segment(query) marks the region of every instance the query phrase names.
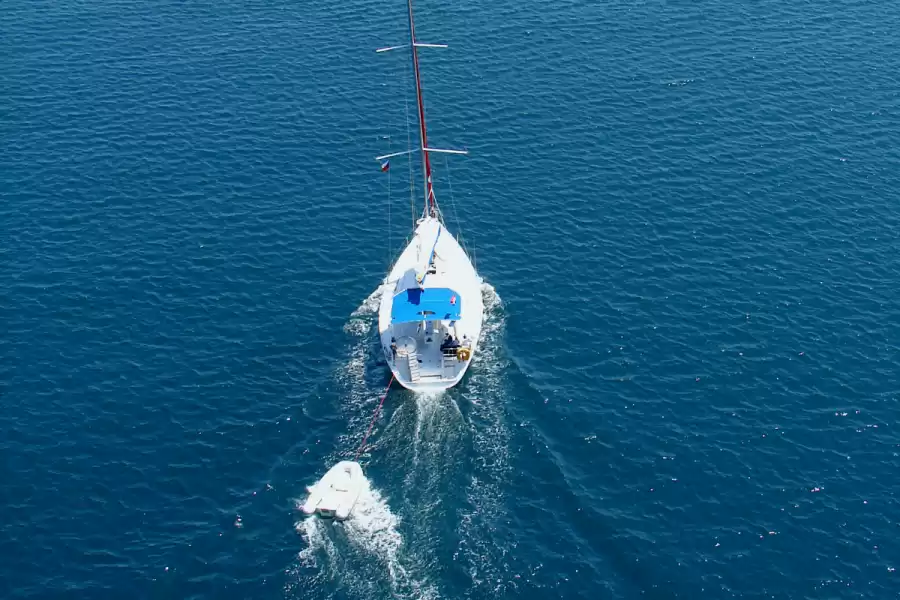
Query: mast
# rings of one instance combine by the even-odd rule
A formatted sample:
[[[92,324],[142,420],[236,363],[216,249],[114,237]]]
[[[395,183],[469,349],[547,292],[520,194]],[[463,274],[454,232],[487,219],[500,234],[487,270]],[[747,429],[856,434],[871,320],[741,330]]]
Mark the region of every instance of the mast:
[[[425,206],[424,215],[436,216],[435,201],[432,182],[432,175],[427,143],[427,135],[424,106],[415,33],[412,0],[407,0],[410,35],[410,43],[415,80],[418,111],[420,146],[425,184]]]
[[[427,143],[427,131],[418,57],[418,48],[447,48],[446,44],[419,43],[416,39],[412,4],[412,0],[407,0],[410,35],[410,44],[414,73],[418,114],[420,145],[424,183],[425,202],[423,216],[430,216],[441,219],[441,215],[437,205],[432,182],[432,171],[430,161],[430,153],[435,152],[439,153],[463,155],[468,154],[468,150],[459,150],[435,148],[429,147]],[[379,161],[402,155],[414,154],[415,150],[411,148],[405,151],[395,152],[376,157]],[[377,49],[376,53],[381,53],[405,48],[405,45],[397,45]]]

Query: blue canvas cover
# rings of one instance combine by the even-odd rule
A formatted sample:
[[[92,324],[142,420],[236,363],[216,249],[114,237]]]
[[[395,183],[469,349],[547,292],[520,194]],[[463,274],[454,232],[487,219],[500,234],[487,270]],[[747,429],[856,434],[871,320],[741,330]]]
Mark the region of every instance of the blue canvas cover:
[[[399,293],[394,296],[392,307],[391,323],[398,323],[424,321],[447,320],[453,321],[458,320],[461,314],[461,298],[457,292],[448,288],[411,288]]]

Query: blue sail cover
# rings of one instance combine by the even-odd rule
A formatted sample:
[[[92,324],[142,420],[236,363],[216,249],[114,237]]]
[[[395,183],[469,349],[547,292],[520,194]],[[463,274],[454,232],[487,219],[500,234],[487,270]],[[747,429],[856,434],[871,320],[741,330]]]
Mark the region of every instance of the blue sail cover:
[[[423,321],[448,320],[452,321],[460,319],[461,311],[461,299],[458,293],[448,288],[411,288],[394,295],[391,319],[392,323],[399,323]]]

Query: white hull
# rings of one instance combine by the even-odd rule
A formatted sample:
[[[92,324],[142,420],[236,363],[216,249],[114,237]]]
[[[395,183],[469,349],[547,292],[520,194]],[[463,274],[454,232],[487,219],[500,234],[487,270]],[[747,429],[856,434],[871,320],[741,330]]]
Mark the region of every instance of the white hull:
[[[447,47],[441,44],[420,44],[416,37],[413,14],[412,0],[407,0],[410,44],[377,49],[379,53],[405,48],[410,50],[414,75],[419,135],[418,152],[421,156],[424,198],[423,217],[419,220],[411,241],[401,254],[385,280],[379,314],[379,333],[385,357],[397,381],[407,389],[425,392],[438,392],[456,385],[466,373],[476,352],[481,332],[484,308],[481,293],[481,280],[466,253],[449,231],[444,227],[434,191],[430,156],[434,153],[467,154],[465,150],[440,149],[428,144],[418,54],[418,47]],[[390,157],[412,154],[417,150],[410,149],[375,157],[382,162],[382,171],[388,170]]]
[[[385,281],[379,311],[379,333],[385,357],[396,380],[407,389],[422,392],[438,392],[454,386],[462,379],[475,356],[481,332],[484,312],[481,290],[482,281],[462,247],[438,219],[429,217],[421,220],[410,243],[401,254]],[[432,313],[421,320],[405,320],[396,318],[402,310],[416,307],[395,306],[395,302],[406,303],[405,291],[420,289],[425,297],[437,296],[442,291],[451,294],[449,310],[460,309],[443,319]],[[442,342],[448,333],[459,342],[459,348],[442,348]],[[416,275],[422,278],[422,283],[417,282]]]
[[[362,490],[364,479],[361,467],[358,463],[350,461],[341,461],[329,470],[316,485],[308,487],[309,497],[301,508],[304,513],[308,515],[315,514],[323,518],[342,520],[349,518]]]

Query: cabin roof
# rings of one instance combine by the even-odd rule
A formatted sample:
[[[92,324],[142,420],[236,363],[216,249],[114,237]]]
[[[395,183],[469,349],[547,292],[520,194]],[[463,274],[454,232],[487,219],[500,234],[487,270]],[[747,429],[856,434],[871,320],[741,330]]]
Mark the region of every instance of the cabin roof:
[[[421,288],[415,287],[403,291],[395,295],[392,304],[391,323],[399,323],[425,321],[447,320],[452,321],[459,320],[461,316],[461,297],[457,292],[449,288]]]

